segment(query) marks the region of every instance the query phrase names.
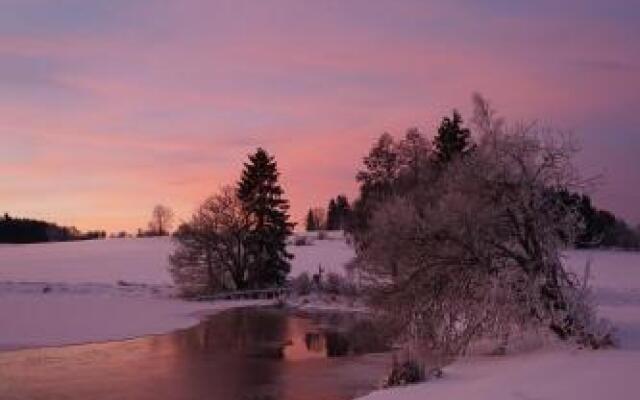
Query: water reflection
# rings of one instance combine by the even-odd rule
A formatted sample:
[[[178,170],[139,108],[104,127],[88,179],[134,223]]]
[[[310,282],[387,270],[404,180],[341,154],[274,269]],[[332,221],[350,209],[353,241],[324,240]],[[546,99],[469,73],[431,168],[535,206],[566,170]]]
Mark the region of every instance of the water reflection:
[[[388,356],[366,354],[385,350],[384,339],[378,337],[368,323],[352,315],[313,315],[291,314],[275,309],[242,309],[219,314],[193,328],[168,334],[122,342],[0,353],[0,399],[154,399],[275,399],[300,400],[320,399],[327,400],[352,398],[373,388],[388,364]]]

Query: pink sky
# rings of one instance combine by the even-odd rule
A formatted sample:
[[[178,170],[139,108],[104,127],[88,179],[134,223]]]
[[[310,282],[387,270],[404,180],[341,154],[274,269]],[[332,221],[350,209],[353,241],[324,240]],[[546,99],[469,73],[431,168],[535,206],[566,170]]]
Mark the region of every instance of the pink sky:
[[[512,120],[535,119],[575,132],[583,145],[578,164],[586,175],[604,175],[594,195],[597,203],[636,223],[640,222],[640,21],[640,6],[635,1],[540,1],[534,5],[501,0],[443,2],[411,1],[160,1],[12,0],[3,2],[0,29],[0,208],[14,215],[42,218],[87,229],[130,230],[145,226],[154,203],[171,205],[184,220],[206,195],[237,179],[245,156],[260,145],[276,155],[295,219],[300,219],[308,207],[322,205],[338,193],[356,194],[355,174],[373,139],[386,130],[398,135],[416,124],[430,135],[440,118],[455,107],[468,113],[471,93],[478,90],[491,100],[502,115]]]

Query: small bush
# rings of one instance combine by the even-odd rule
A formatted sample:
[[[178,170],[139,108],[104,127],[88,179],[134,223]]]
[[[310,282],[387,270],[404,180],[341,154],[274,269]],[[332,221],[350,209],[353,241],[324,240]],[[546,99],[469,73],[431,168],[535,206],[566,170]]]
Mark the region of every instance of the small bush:
[[[291,285],[293,290],[295,294],[300,295],[307,295],[311,292],[313,287],[313,283],[307,272],[303,272],[298,276],[291,281]]]
[[[588,333],[579,338],[579,343],[592,349],[597,350],[603,348],[615,347],[616,343],[613,330],[608,330],[607,332],[597,333],[599,332]]]
[[[354,244],[352,235],[348,234],[345,234],[344,239],[345,237],[345,241],[348,246],[352,246]]]
[[[413,359],[410,359],[400,363],[395,360],[390,372],[383,385],[386,388],[398,386],[402,386],[415,383],[424,382],[426,378],[424,367],[421,362]]]
[[[323,288],[326,292],[337,295],[355,295],[357,292],[355,284],[347,278],[339,274],[335,273],[329,273],[326,278],[326,282],[323,286]]]
[[[302,235],[300,236],[296,236],[293,241],[294,246],[307,246],[312,244],[313,243],[311,238],[307,236]]]
[[[596,312],[595,302],[592,291],[587,285],[590,273],[590,263],[587,263],[583,280],[583,287],[575,290],[566,294],[566,301],[568,309],[568,315],[571,319],[573,331],[563,332],[566,336],[574,336],[578,344],[589,348],[596,349],[611,347],[616,346],[615,333],[615,329],[608,320],[602,319],[597,317]]]

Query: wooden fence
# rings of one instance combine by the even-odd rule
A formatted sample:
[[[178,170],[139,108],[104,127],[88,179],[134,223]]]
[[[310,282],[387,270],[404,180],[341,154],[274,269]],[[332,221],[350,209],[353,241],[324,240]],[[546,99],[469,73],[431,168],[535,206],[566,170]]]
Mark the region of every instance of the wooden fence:
[[[276,299],[286,297],[290,294],[291,288],[269,288],[267,289],[259,289],[223,292],[217,293],[213,295],[199,296],[196,300],[202,301],[225,300],[257,299]]]

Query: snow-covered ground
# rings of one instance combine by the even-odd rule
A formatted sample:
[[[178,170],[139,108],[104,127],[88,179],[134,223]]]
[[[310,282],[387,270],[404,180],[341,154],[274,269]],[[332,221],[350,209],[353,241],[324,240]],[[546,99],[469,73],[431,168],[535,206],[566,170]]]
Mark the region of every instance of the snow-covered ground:
[[[149,284],[171,284],[171,279],[167,269],[167,259],[172,247],[171,239],[164,237],[158,238],[91,240],[84,241],[15,245],[0,244],[0,281],[80,283],[107,283],[116,284],[118,280]]]
[[[183,301],[151,292],[146,287],[120,288],[102,284],[79,284],[75,285],[61,284],[22,284],[0,283],[0,350],[73,344],[125,339],[152,334],[164,333],[194,325],[199,322],[201,315],[210,314],[235,307],[264,304],[260,301],[240,301],[211,303]],[[45,286],[49,293],[42,293]]]
[[[104,283],[115,284],[119,281],[153,285],[171,285],[171,279],[168,269],[168,258],[174,246],[170,238],[166,237],[157,238],[130,238],[19,245],[0,244],[0,281],[31,282],[88,283]],[[346,244],[341,235],[333,232],[328,240],[314,240],[311,245],[301,246],[289,245],[288,249],[294,256],[291,273],[294,277],[302,272],[316,273],[320,265],[327,272],[342,272],[345,263],[353,257],[353,250]]]
[[[200,303],[181,301],[170,296],[170,277],[167,271],[167,257],[173,246],[167,238],[148,238],[26,245],[0,245],[0,349],[111,340],[169,331],[195,324],[201,314],[248,304],[240,302]],[[586,261],[591,260],[591,279],[601,316],[608,318],[617,326],[620,348],[600,351],[580,350],[573,347],[553,345],[522,353],[503,356],[475,356],[461,359],[445,369],[445,378],[410,387],[373,392],[365,400],[425,399],[526,400],[559,399],[640,399],[640,381],[637,377],[640,370],[640,253],[608,251],[572,251],[567,253],[567,266],[582,275]],[[296,256],[292,263],[292,276],[303,272],[316,273],[320,264],[326,272],[341,272],[354,253],[341,238],[334,235],[333,240],[317,240],[310,246],[289,246],[290,251]]]
[[[22,245],[0,245],[0,349],[70,344],[121,339],[150,334],[162,333],[192,325],[198,322],[200,313],[211,313],[227,308],[255,303],[239,302],[197,303],[173,298],[167,260],[174,246],[169,238],[146,238],[141,239],[119,239]],[[290,246],[289,250],[295,255],[292,265],[292,276],[303,272],[316,273],[320,264],[324,271],[343,271],[343,265],[354,255],[341,236],[334,233],[329,240],[317,240],[310,246]]]
[[[634,400],[640,398],[640,289],[640,253],[608,251],[568,251],[567,265],[576,272],[582,273],[587,260],[591,260],[592,281],[601,316],[610,320],[617,328],[621,348],[595,351],[561,346],[544,347],[532,352],[502,356],[478,356],[461,359],[445,369],[444,378],[422,384],[396,389],[374,392],[361,400],[416,400],[431,399],[436,400],[463,399],[486,400],[546,400],[557,399],[594,400],[599,399]]]

